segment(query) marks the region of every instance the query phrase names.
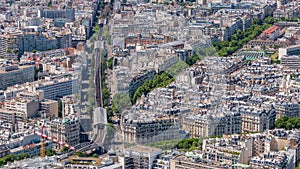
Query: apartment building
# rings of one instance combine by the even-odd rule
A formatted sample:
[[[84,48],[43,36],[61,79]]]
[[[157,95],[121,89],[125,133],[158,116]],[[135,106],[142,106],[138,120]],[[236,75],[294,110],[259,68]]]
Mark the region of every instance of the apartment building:
[[[242,132],[241,123],[241,114],[238,112],[230,112],[226,113],[222,113],[213,115],[206,115],[192,116],[185,118],[183,118],[183,129],[184,129],[190,132],[190,136],[194,138],[204,137],[215,136],[219,136],[225,134],[231,134],[240,133]]]
[[[285,56],[300,55],[300,45],[291,45],[293,46],[289,46],[285,48],[279,48],[279,54],[278,59],[281,60],[283,60],[281,59]]]
[[[252,140],[250,139],[245,139],[237,137],[232,137],[228,139],[219,138],[205,139],[203,142],[202,151],[203,149],[203,159],[204,159],[221,162],[231,165],[231,166],[238,163],[245,164],[248,162],[252,155],[252,151],[251,150],[253,145],[252,144]]]
[[[80,119],[67,117],[62,120],[58,119],[56,119],[52,120],[50,124],[50,131],[49,136],[50,136],[68,144],[72,146],[79,144],[80,138],[79,133],[80,135],[80,125],[79,120]],[[55,148],[57,149],[61,149],[62,148],[60,144],[59,146],[58,143]]]
[[[92,169],[96,168],[107,169],[122,169],[122,165],[119,163],[114,163],[114,161],[110,158],[103,158],[85,157],[72,157],[68,159],[64,166],[64,168],[69,169]]]
[[[75,95],[67,95],[69,96],[65,96],[61,99],[62,103],[62,116],[63,118],[69,116],[71,114],[75,114],[79,113],[78,100]]]
[[[174,38],[166,35],[152,34],[129,34],[125,39],[124,41],[124,45],[125,47],[134,46],[140,45],[145,46],[152,44],[159,44],[166,43],[174,41]]]
[[[16,155],[25,154],[25,153],[30,155],[31,157],[35,156],[39,156],[41,152],[41,143],[39,142],[37,143],[33,143],[26,145],[11,149],[10,152],[12,154]],[[45,141],[45,144],[44,144],[46,151],[47,149],[51,149],[55,146],[53,146],[53,142],[49,141]]]
[[[5,35],[0,35],[0,56],[1,56],[7,59],[12,59],[17,60],[18,58],[18,52],[17,39],[16,37],[9,34]]]
[[[275,127],[274,125],[276,117],[275,108],[265,109],[257,109],[253,107],[240,107],[239,110],[241,114],[242,126],[242,132],[246,133],[250,132],[262,132],[266,130],[272,129]]]
[[[69,8],[65,8],[67,9],[59,9],[55,10],[49,9],[44,9],[38,10],[38,17],[43,18],[50,18],[54,19],[59,18],[65,18],[70,20],[73,21],[75,20],[75,9]]]
[[[212,160],[210,160],[204,159],[199,157],[202,155],[191,152],[189,152],[183,155],[178,155],[177,157],[170,159],[170,169],[186,169],[190,168],[208,169],[214,168],[215,169],[225,169],[229,168],[229,165],[227,164]]]
[[[273,26],[267,29],[262,32],[261,37],[270,39],[271,40],[275,40],[279,37],[280,33],[280,28],[277,26]]]
[[[10,152],[8,147],[6,146],[8,145],[0,145],[0,158],[1,158],[9,154]]]
[[[282,152],[266,152],[261,156],[256,156],[251,158],[250,163],[251,167],[254,168],[259,168],[274,169],[295,168],[294,157],[293,155],[284,151]]]
[[[2,122],[1,128],[5,128],[9,130],[10,131],[15,132],[17,127],[16,125],[17,121],[21,121],[23,120],[22,116],[15,112],[16,111],[12,111],[5,109],[0,109],[0,118],[1,124]]]
[[[160,117],[154,118],[134,120],[130,119],[123,119],[122,129],[122,133],[124,137],[124,141],[130,143],[137,143],[142,144],[167,140],[182,139],[186,137],[187,135],[188,134],[181,130],[180,129],[179,119],[174,118],[166,116],[162,117]]]
[[[0,64],[0,89],[6,89],[7,87],[28,82],[30,82],[34,81],[34,65],[25,65],[21,66],[12,64]]]
[[[36,117],[39,109],[39,101],[35,100],[31,100],[22,98],[16,98],[12,99],[6,99],[4,102],[4,109],[5,109],[16,112],[17,116],[21,117],[24,120],[29,118]]]
[[[275,103],[276,117],[276,119],[278,119],[284,116],[287,116],[292,118],[299,117],[299,113],[300,109],[299,111],[300,106],[298,102],[287,100],[283,100],[285,101],[279,101]]]
[[[65,48],[72,46],[72,33],[70,29],[66,29],[61,31],[56,31],[40,32],[37,30],[25,30],[22,32],[15,32],[3,34],[0,35],[0,42],[1,46],[0,51],[0,55],[5,56],[5,58],[18,58],[18,56],[20,56],[25,52],[36,50],[41,51],[45,51],[50,49],[54,49]]]
[[[40,102],[40,110],[42,113],[41,117],[58,117],[58,102],[54,100],[50,100],[46,99],[41,101]]]
[[[274,18],[279,19],[284,18],[289,19],[294,18],[298,16],[300,12],[300,8],[297,6],[292,5],[288,4],[284,5],[282,9],[276,9],[273,14]]]
[[[129,169],[137,169],[135,168],[144,169],[151,169],[153,166],[154,162],[162,152],[162,150],[160,149],[150,147],[142,146],[136,145],[138,146],[133,146],[129,148],[125,149],[124,168]]]
[[[246,45],[247,48],[252,49],[275,49],[273,48],[277,45],[281,45],[278,42],[278,41],[268,40],[256,39],[252,39],[254,40],[250,40]]]
[[[300,66],[300,56],[298,55],[283,55],[285,56],[281,56],[281,64],[291,69],[298,69],[300,68],[299,64]]]
[[[64,96],[74,94],[79,92],[79,87],[78,78],[76,77],[67,77],[61,76],[63,77],[46,77],[45,80],[41,80],[31,83],[28,84],[28,91],[33,92],[39,90],[43,90],[45,99],[54,100],[58,100]]]

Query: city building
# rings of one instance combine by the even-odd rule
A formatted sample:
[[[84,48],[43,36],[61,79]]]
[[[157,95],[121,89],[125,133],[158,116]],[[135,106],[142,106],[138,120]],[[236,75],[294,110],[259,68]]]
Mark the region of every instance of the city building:
[[[68,144],[72,146],[77,146],[75,145],[79,144],[80,138],[79,133],[80,135],[80,126],[79,119],[75,117],[76,118],[65,117],[63,120],[57,119],[52,120],[50,124],[49,136],[56,139],[60,141]],[[62,148],[61,145],[57,144],[55,146],[56,149],[60,149]]]
[[[79,91],[78,78],[76,77],[68,77],[61,76],[63,77],[47,77],[43,80],[41,80],[31,83],[28,84],[28,91],[33,92],[37,91],[38,90],[43,90],[45,99],[54,100],[58,100],[64,96],[78,93]]]
[[[30,118],[36,117],[39,109],[39,101],[37,100],[32,100],[20,98],[16,98],[12,99],[6,99],[4,102],[4,109],[5,109],[16,112],[17,116],[21,117],[24,120]]]
[[[299,63],[300,65],[300,56],[298,55],[285,55],[281,56],[281,64],[291,69],[298,69],[300,68]]]
[[[265,37],[271,40],[275,40],[279,37],[280,33],[280,28],[277,26],[273,26],[263,31],[263,34],[262,32],[261,37],[265,38]]]
[[[34,156],[39,156],[41,152],[41,143],[39,142],[37,143],[31,143],[27,145],[22,146],[15,148],[11,149],[10,152],[12,154],[18,155],[27,153],[28,155],[33,157]],[[46,151],[48,149],[52,149],[53,147],[53,143],[50,141],[45,141],[45,147]]]
[[[59,18],[65,18],[70,20],[73,21],[75,20],[75,9],[70,8],[66,8],[66,9],[55,10],[47,9],[42,10],[38,10],[38,17],[43,18],[50,18],[54,19]]]
[[[168,140],[181,139],[185,138],[187,135],[187,133],[180,129],[180,125],[179,120],[171,117],[167,116],[163,117],[151,119],[150,118],[146,119],[135,120],[130,118],[128,119],[124,119],[123,123],[122,124],[122,133],[124,137],[124,141],[130,143],[136,143],[143,144],[152,142],[156,142]]]
[[[295,55],[300,55],[300,45],[292,45],[294,46],[289,46],[285,48],[279,48],[279,54],[278,59],[281,60],[283,56],[284,57]]]
[[[264,156],[256,156],[251,158],[250,163],[251,167],[254,168],[260,168],[275,169],[291,168],[295,168],[294,159],[293,160],[294,156],[292,154],[288,154],[288,153],[284,151],[282,152],[266,152],[262,155]]]
[[[11,153],[10,152],[10,151],[8,147],[6,146],[8,145],[1,145],[0,148],[0,158],[1,158]]]
[[[245,164],[247,163],[252,155],[252,150],[251,152],[252,146],[252,140],[247,140],[247,139],[242,141],[238,138],[232,137],[233,138],[226,139],[220,138],[206,139],[204,140],[202,150],[203,148],[203,158],[209,160],[215,161],[222,162],[231,166],[238,163]]]
[[[276,113],[275,108],[271,107],[270,109],[256,109],[252,107],[241,107],[239,110],[241,114],[242,126],[242,131],[243,133],[254,132],[262,132],[266,130],[273,129],[275,126]]]
[[[144,169],[148,169],[152,168],[153,165],[155,160],[157,159],[160,154],[162,154],[162,150],[160,149],[150,147],[142,146],[136,145],[138,146],[133,146],[129,148],[125,149],[124,168],[129,169],[133,169],[137,168]]]
[[[65,96],[61,99],[62,103],[62,116],[63,118],[69,116],[71,114],[77,114],[79,113],[78,100],[75,95],[69,95]]]
[[[228,113],[221,114],[223,113],[213,115],[191,116],[184,118],[182,124],[182,128],[190,132],[190,136],[194,138],[204,137],[215,136],[220,136],[224,134],[237,134],[242,132],[242,125],[241,114],[238,112],[228,112]]]
[[[69,161],[65,163],[64,168],[79,169],[83,169],[87,168],[91,169],[95,168],[104,169],[122,169],[122,165],[118,162],[117,162],[113,159],[109,157],[94,158],[90,157],[71,157],[66,160]]]
[[[49,100],[45,99],[45,100],[40,101],[40,110],[42,115],[40,116],[45,117],[58,117],[58,102],[54,100]]]
[[[13,132],[15,132],[17,128],[16,123],[17,125],[17,121],[22,121],[23,119],[22,113],[20,116],[20,114],[15,112],[16,111],[12,111],[5,109],[0,109],[0,116],[1,124],[1,128],[4,128],[9,130]]]
[[[21,66],[14,64],[7,64],[0,61],[0,89],[5,89],[10,86],[16,85],[17,84],[21,84],[34,81],[34,65],[25,65]]]

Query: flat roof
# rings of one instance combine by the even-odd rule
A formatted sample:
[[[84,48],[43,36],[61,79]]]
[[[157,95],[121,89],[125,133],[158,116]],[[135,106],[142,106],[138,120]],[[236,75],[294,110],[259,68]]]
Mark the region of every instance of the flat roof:
[[[139,145],[135,146],[133,146],[127,149],[128,150],[140,152],[152,153],[157,151],[161,151],[161,149],[150,147]]]
[[[18,69],[6,71],[0,70],[0,74],[3,74],[12,72],[16,72],[21,70],[25,68],[32,67],[34,67],[34,65],[21,65],[23,66],[18,66]],[[10,64],[9,66],[11,66]]]
[[[233,167],[237,167],[246,168],[250,168],[252,166],[249,165],[237,163],[238,164],[234,164]]]

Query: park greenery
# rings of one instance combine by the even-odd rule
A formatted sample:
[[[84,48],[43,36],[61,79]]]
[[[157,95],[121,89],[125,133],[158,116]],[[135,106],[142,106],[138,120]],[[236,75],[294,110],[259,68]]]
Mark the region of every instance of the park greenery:
[[[298,18],[297,17],[289,18],[291,19],[287,19],[284,17],[279,18],[281,19],[277,19],[273,17],[270,16],[266,18],[265,17],[264,22],[268,24],[273,24],[280,21],[296,22],[298,22]]]
[[[45,152],[47,156],[52,156],[56,155],[56,151],[52,149],[47,149]]]
[[[69,150],[68,147],[64,146],[63,147],[61,150],[61,153],[65,153],[66,152]]]
[[[187,59],[187,64],[191,66],[197,62],[199,60],[200,60],[204,57],[216,56],[216,51],[214,47],[212,46],[207,46],[209,47],[198,48],[192,56]]]
[[[112,101],[113,104],[112,105],[113,112],[116,112],[114,113],[119,114],[124,110],[131,107],[132,106],[130,96],[128,94],[124,93],[120,94],[115,94]]]
[[[106,83],[105,72],[107,68],[107,61],[106,57],[102,57],[101,75],[101,81],[102,93],[103,107],[107,107],[109,106],[109,102],[110,96],[111,96],[110,91],[107,86]],[[105,54],[106,56],[106,53]]]
[[[167,141],[153,142],[146,144],[146,146],[148,146],[162,149],[163,150],[168,150],[176,148],[177,144],[181,141],[179,140],[165,140]]]
[[[90,68],[89,84],[88,95],[88,105],[87,112],[91,114],[92,114],[94,108],[95,102],[95,98],[94,94],[95,92],[94,75],[94,70],[95,60],[94,55],[91,56],[90,65],[91,65]]]
[[[89,155],[85,152],[75,152],[75,156],[76,155],[79,157],[88,157]]]
[[[113,124],[112,123],[108,123],[107,125],[106,123],[106,132],[105,141],[104,139],[105,144],[110,145],[112,140],[114,139],[115,134],[116,130]]]
[[[272,25],[267,23],[273,23],[272,19],[266,18],[263,23],[257,20],[255,20],[251,26],[244,31],[238,29],[235,34],[233,34],[229,41],[225,41],[217,42],[213,43],[213,44],[216,49],[219,56],[227,56],[231,55],[241,48],[242,48],[244,44],[255,38],[263,32],[263,31],[271,26]]]
[[[213,44],[216,49],[219,56],[227,56],[231,55],[241,48],[248,42],[256,37],[261,34],[264,30],[268,28],[275,23],[279,21],[282,21],[297,22],[299,18],[295,18],[287,19],[283,17],[279,20],[269,16],[270,17],[265,18],[262,22],[256,19],[251,26],[244,31],[240,30],[240,29],[234,34],[232,36],[228,41],[215,42]]]
[[[58,117],[62,118],[62,100],[59,100],[58,103]]]
[[[182,140],[176,145],[177,150],[178,149],[182,149],[191,151],[194,150],[202,150],[202,143],[204,138],[186,138]]]
[[[146,144],[146,146],[148,146],[162,149],[163,150],[175,149],[191,151],[194,150],[202,150],[202,143],[204,138],[184,138],[186,139],[178,140],[169,140],[157,142],[154,142]]]
[[[38,74],[39,72],[43,72],[43,67],[38,68],[34,67],[34,80],[39,80]]]
[[[93,154],[89,154],[85,152],[75,152],[75,155],[79,157],[91,157],[95,158],[99,157],[99,155],[95,153]]]
[[[113,63],[114,57],[112,57],[108,59],[108,68],[111,70],[113,70]]]
[[[136,90],[131,99],[133,104],[136,103],[137,99],[141,97],[142,95],[146,95],[152,90],[159,87],[165,87],[173,81],[174,81],[176,76],[186,68],[189,66],[184,62],[183,61],[179,61],[164,72],[160,74],[155,75],[153,79],[147,80]]]
[[[164,72],[161,74],[155,75],[153,79],[151,80],[146,80],[145,83],[138,88],[133,95],[132,99],[132,103],[136,103],[137,99],[141,97],[142,95],[146,95],[151,91],[156,88],[161,87],[165,87],[173,81],[175,80],[174,77],[169,74],[165,72]]]
[[[5,165],[9,162],[13,162],[17,160],[17,161],[22,160],[29,158],[30,158],[30,155],[28,153],[24,153],[22,154],[17,155],[13,154],[10,154],[5,156],[1,158],[0,159],[0,166],[4,166]],[[47,149],[45,153],[46,153],[47,156],[52,156],[56,154],[56,151],[52,149]]]
[[[101,81],[102,95],[103,107],[105,107],[107,111],[107,119],[109,123],[112,122],[112,118],[114,114],[113,108],[109,103],[111,96],[111,94],[109,88],[107,87],[106,80],[106,75],[105,73],[107,69],[108,68],[110,67],[110,63],[113,59],[110,61],[110,59],[107,59],[107,52],[104,50],[102,50],[101,55],[102,59],[101,60]]]
[[[287,130],[289,130],[297,128],[297,129],[300,128],[300,117],[297,117],[293,118],[286,116],[284,116],[280,118],[275,121],[275,127],[278,128],[283,128]]]
[[[201,56],[197,55],[198,54],[193,54],[192,56],[188,58],[187,63],[187,64],[191,66],[192,65],[196,63],[197,61],[201,59]]]
[[[30,155],[26,153],[17,155],[13,154],[10,154],[5,156],[1,158],[0,159],[0,166],[6,165],[8,162],[14,162],[16,160],[22,160],[30,157]]]

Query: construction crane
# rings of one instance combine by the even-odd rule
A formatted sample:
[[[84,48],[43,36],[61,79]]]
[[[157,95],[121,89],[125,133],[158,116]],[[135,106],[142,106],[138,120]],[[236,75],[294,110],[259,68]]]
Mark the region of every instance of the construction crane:
[[[40,144],[41,142],[40,155],[41,157],[45,157],[45,139],[49,140],[62,146],[64,146],[71,150],[76,151],[76,149],[72,146],[64,142],[58,140],[52,137],[48,136],[44,133],[45,128],[44,124],[41,129],[41,132],[36,132],[38,131],[33,130],[33,133],[39,136],[40,136]]]

